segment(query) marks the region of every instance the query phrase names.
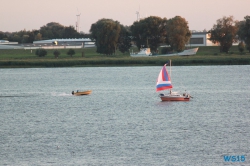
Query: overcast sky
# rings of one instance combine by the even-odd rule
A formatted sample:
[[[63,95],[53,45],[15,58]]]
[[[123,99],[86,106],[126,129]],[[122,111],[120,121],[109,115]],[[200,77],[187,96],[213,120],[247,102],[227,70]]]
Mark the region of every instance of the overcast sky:
[[[88,33],[92,23],[94,23],[102,18],[112,19],[119,22],[124,25],[132,25],[137,19],[136,11],[139,11],[141,18],[151,16],[158,16],[162,18],[166,16],[167,20],[176,16],[180,16],[184,18],[188,21],[189,29],[194,30],[201,31],[205,29],[208,30],[212,28],[216,21],[224,16],[234,16],[235,20],[243,20],[246,15],[250,15],[250,0],[237,0],[239,1],[231,0],[0,0],[1,3],[0,8],[0,31],[7,32],[14,32],[24,30],[36,30],[50,22],[56,22],[61,24],[64,26],[69,26],[71,25],[75,27],[77,21],[77,17],[76,15],[81,13],[80,18],[80,31]]]

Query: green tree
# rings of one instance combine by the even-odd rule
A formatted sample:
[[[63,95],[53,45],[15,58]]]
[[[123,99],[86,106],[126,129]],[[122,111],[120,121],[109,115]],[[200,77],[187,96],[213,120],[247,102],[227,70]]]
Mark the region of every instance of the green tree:
[[[16,33],[14,34],[10,37],[9,36],[9,41],[15,41],[19,43],[23,42],[22,41],[22,38]]]
[[[65,27],[63,31],[62,32],[62,37],[65,38],[76,38],[80,35],[78,33],[73,26],[68,26],[70,27]]]
[[[236,36],[238,28],[237,29],[236,23],[238,22],[234,21],[233,15],[228,17],[224,17],[220,19],[217,20],[217,24],[214,24],[213,28],[208,32],[210,32],[210,36],[209,40],[213,42],[214,43],[220,43],[220,52],[228,52],[234,42],[237,42]]]
[[[76,52],[72,49],[69,49],[67,53],[67,55],[70,55],[72,57],[75,53]]]
[[[97,52],[103,54],[110,55],[114,54],[117,48],[118,41],[120,32],[121,30],[121,26],[119,22],[111,19],[106,19],[102,18],[104,19],[99,20],[95,23],[91,25],[90,34],[91,32],[91,38],[95,40],[95,44],[97,48]]]
[[[240,42],[238,45],[238,49],[242,54],[244,52],[245,46],[244,42]]]
[[[45,49],[41,48],[39,49],[37,49],[35,54],[40,57],[45,57],[43,56],[47,55],[47,51]]]
[[[250,52],[250,16],[245,16],[243,21],[240,21],[238,24],[238,33],[237,33],[240,40],[245,42],[247,50]]]
[[[126,26],[121,25],[121,30],[118,41],[118,45],[119,51],[121,51],[123,53],[128,52],[131,46],[131,32],[129,31],[129,27],[124,27]]]
[[[44,40],[45,39],[61,38],[62,38],[62,35],[64,30],[64,26],[58,23],[54,22],[49,22],[51,23],[47,23],[44,27],[43,25],[40,29],[40,33],[42,34]]]
[[[9,41],[14,41],[20,43],[32,43],[35,39],[35,32],[36,32],[35,30],[31,31],[22,30],[18,32],[14,32],[9,35],[8,38]]]
[[[35,41],[35,36],[34,31],[27,31],[26,35],[28,36],[27,41],[25,42],[29,43],[33,43],[34,39]]]
[[[131,31],[133,38],[132,40],[136,43],[137,48],[140,49],[141,47],[145,47],[150,48],[152,52],[156,51],[160,44],[165,42],[164,41],[166,36],[166,28],[167,20],[166,18],[162,18],[155,16],[151,16],[144,19],[142,19],[139,21],[134,22],[132,26],[131,27]]]
[[[37,33],[35,37],[35,40],[42,40],[42,34],[41,33]]]
[[[171,49],[176,51],[179,52],[183,51],[185,48],[185,46],[189,40],[191,36],[191,32],[189,29],[188,22],[183,18],[179,16],[175,16],[175,17],[168,20],[167,22],[166,31],[167,29],[167,34],[165,42],[171,46]]]
[[[56,59],[57,57],[58,59],[58,57],[60,54],[61,53],[57,50],[56,49],[53,53]]]
[[[0,40],[5,40],[6,37],[7,39],[7,35],[4,33],[0,31]]]
[[[247,43],[246,48],[250,53],[250,44],[248,44]]]

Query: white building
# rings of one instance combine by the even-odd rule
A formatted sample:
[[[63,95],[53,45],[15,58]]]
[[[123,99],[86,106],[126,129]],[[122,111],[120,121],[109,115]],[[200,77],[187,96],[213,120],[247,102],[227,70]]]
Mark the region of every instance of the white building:
[[[197,46],[218,46],[218,44],[213,44],[209,39],[208,41],[209,35],[209,33],[207,32],[192,32],[192,33],[189,43],[188,42],[187,46],[191,46],[192,48],[192,46],[196,47]]]
[[[80,45],[94,45],[94,43],[91,39],[87,38],[70,38],[72,39],[68,38],[70,39],[56,39],[44,40],[34,41],[33,44],[52,44],[54,42],[58,44],[59,46],[60,44],[63,45],[68,44],[73,45],[71,44]]]

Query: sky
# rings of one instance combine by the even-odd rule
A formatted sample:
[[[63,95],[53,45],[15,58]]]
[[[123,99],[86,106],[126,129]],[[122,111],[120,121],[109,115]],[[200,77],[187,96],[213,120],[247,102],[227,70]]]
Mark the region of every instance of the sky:
[[[119,22],[124,25],[129,26],[133,24],[137,19],[137,10],[140,14],[140,17],[143,18],[151,16],[156,16],[169,19],[178,16],[185,18],[188,23],[189,29],[198,31],[209,30],[216,24],[216,20],[224,17],[233,16],[235,20],[244,20],[244,16],[250,15],[249,5],[250,7],[250,0],[170,0],[90,0],[0,0],[1,3],[0,8],[0,31],[5,32],[15,32],[23,30],[38,30],[43,26],[51,22],[57,22],[64,26],[76,26],[77,18],[78,14],[80,19],[79,25],[81,31],[88,34],[92,24],[103,18],[112,19]]]

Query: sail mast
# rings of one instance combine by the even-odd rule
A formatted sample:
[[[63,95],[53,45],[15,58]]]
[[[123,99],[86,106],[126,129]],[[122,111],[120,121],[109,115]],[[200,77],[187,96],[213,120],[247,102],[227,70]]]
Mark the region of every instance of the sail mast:
[[[170,79],[172,82],[171,73],[171,59],[170,62]],[[171,91],[172,87],[170,90],[170,95],[171,93]]]
[[[171,60],[169,60],[170,62],[170,79],[171,77]],[[172,79],[171,78],[171,80],[172,80]]]

